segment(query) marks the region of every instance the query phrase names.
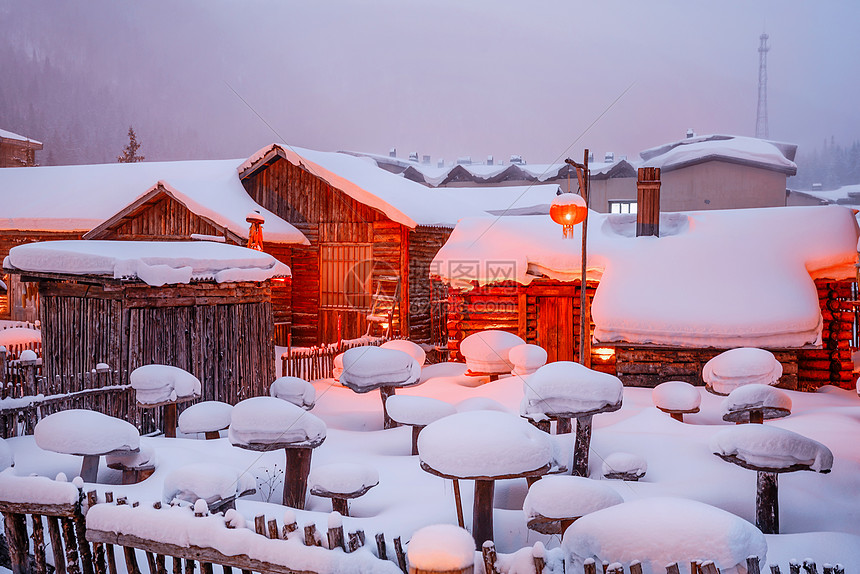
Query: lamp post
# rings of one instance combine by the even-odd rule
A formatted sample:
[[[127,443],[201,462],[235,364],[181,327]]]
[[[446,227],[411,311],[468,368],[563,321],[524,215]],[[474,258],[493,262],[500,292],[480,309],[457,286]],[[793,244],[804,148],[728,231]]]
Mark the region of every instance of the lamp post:
[[[583,162],[579,163],[569,158],[565,160],[565,163],[575,168],[579,185],[582,202],[564,201],[568,204],[577,203],[577,210],[575,214],[569,213],[570,217],[561,222],[550,210],[554,221],[563,225],[565,237],[572,237],[572,226],[581,221],[582,224],[580,309],[580,326],[579,333],[580,339],[579,358],[578,362],[589,369],[591,365],[590,308],[587,296],[586,283],[587,249],[588,195],[589,191],[590,175],[588,166],[589,150],[585,148]]]

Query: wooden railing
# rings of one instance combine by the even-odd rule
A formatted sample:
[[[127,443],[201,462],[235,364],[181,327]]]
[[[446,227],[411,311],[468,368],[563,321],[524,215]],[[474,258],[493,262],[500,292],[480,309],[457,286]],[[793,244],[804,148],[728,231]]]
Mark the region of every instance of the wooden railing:
[[[288,347],[286,352],[281,356],[282,375],[300,377],[310,381],[320,379],[332,377],[335,356],[349,349],[361,346],[378,346],[385,342],[386,338],[362,338],[307,348]]]

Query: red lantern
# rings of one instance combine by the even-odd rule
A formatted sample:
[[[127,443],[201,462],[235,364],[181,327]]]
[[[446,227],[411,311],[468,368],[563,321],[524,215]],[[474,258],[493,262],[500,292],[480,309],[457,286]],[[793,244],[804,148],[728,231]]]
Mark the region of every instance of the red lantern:
[[[585,220],[588,209],[584,199],[580,195],[571,193],[564,193],[557,196],[553,200],[550,207],[550,217],[556,223],[562,225],[564,237],[573,237],[573,226],[578,224]]]

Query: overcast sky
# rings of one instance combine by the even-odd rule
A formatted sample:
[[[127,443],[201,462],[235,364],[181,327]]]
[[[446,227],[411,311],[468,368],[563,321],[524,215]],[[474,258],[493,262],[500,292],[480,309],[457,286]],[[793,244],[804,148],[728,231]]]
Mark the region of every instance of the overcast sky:
[[[275,140],[323,150],[357,150],[384,154],[395,145],[401,158],[413,151],[451,160],[464,154],[481,161],[491,154],[504,160],[516,152],[534,164],[581,156],[583,147],[634,157],[640,150],[681,138],[688,127],[699,133],[755,134],[759,34],[770,34],[768,102],[770,137],[813,147],[832,135],[844,144],[860,138],[860,2],[758,1],[743,0],[631,2],[399,0],[133,2],[129,0],[0,2],[0,32],[18,35],[23,45],[50,52],[54,62],[101,67],[109,84],[133,86],[140,106],[177,108],[209,140],[219,156],[244,156]]]

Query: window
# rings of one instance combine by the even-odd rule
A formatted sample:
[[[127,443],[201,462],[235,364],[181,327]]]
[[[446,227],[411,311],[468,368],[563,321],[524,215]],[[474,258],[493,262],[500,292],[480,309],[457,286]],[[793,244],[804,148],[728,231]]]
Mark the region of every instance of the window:
[[[637,200],[608,200],[609,208],[609,213],[622,214],[637,214]]]
[[[373,260],[372,262],[372,243],[363,244],[325,243],[320,245],[320,307],[325,308],[350,309],[366,310],[370,308]]]

